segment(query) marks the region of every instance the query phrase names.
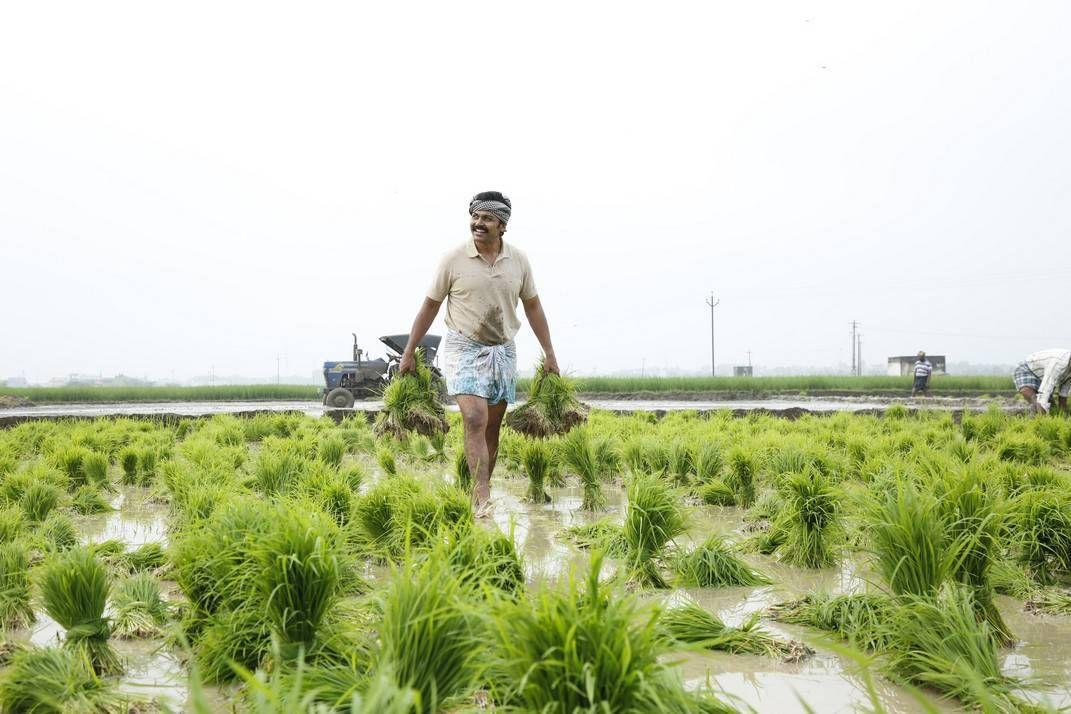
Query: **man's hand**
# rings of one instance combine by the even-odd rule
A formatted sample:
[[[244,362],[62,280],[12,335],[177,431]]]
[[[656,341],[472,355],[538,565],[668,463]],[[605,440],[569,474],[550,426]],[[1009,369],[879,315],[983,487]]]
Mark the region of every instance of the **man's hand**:
[[[402,355],[399,362],[398,371],[399,374],[404,374],[415,371],[415,358],[413,354],[406,350]]]
[[[560,375],[560,371],[558,365],[555,355],[551,354],[544,357],[543,367],[545,372]]]

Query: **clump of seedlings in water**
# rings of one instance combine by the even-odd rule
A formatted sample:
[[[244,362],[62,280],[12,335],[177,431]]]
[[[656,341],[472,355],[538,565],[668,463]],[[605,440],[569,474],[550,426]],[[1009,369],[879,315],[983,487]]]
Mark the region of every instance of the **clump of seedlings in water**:
[[[42,602],[47,613],[67,631],[64,646],[87,655],[95,671],[101,674],[113,674],[123,671],[120,662],[109,642],[111,631],[110,624],[104,613],[110,586],[105,568],[88,548],[74,548],[56,557],[45,565],[41,581]]]
[[[933,596],[952,573],[956,556],[948,541],[938,502],[932,495],[920,492],[910,481],[902,480],[875,502],[869,517],[869,536],[876,566],[893,592],[898,595]]]
[[[569,379],[553,373],[546,372],[541,360],[529,385],[527,400],[521,405],[507,412],[504,423],[512,429],[527,436],[539,438],[566,433],[587,420],[588,408],[576,398],[574,383]]]
[[[122,638],[150,638],[162,636],[171,614],[171,607],[162,599],[159,582],[151,574],[142,572],[134,575],[118,583],[113,590],[111,601],[113,610],[112,623],[112,631],[115,636]]]
[[[674,558],[673,567],[677,577],[677,585],[684,587],[711,587],[753,586],[769,584],[770,579],[750,566],[737,555],[721,536],[716,534],[711,536],[699,546]]]
[[[521,458],[523,467],[529,482],[528,493],[527,497],[530,502],[539,504],[548,503],[552,500],[545,490],[545,483],[551,468],[551,454],[544,441],[532,439],[527,441],[523,448]]]
[[[581,509],[593,511],[601,509],[605,504],[605,498],[601,490],[598,456],[587,429],[580,428],[572,431],[561,441],[560,452],[563,463],[579,477],[583,492]]]
[[[628,548],[623,536],[622,527],[608,518],[603,518],[591,523],[566,527],[559,535],[562,539],[575,545],[579,548],[587,550],[598,550],[604,553],[607,557],[616,558],[623,558],[627,556]]]
[[[622,533],[628,552],[629,578],[642,585],[663,588],[668,586],[660,571],[660,561],[670,543],[687,530],[687,519],[681,507],[681,495],[658,476],[637,474],[629,482],[627,490],[627,504]]]
[[[838,555],[838,543],[841,533],[838,496],[826,478],[814,469],[801,474],[794,474],[785,479],[783,491],[785,500],[784,509],[779,517],[779,525],[784,533],[784,540],[777,551],[782,560],[790,564],[813,568],[827,567],[836,563]]]
[[[40,481],[35,481],[24,492],[21,499],[21,505],[27,520],[36,523],[43,521],[59,503],[62,494],[58,488],[46,482]]]
[[[103,679],[95,673],[91,662],[84,652],[68,649],[31,647],[16,652],[0,677],[0,708],[9,712],[99,712],[109,714],[135,710],[129,698],[118,693],[114,681]]]
[[[1026,566],[1037,581],[1044,585],[1055,584],[1060,575],[1071,573],[1071,491],[1044,488],[1034,491],[1028,491],[1018,496],[1013,505],[1012,524],[1014,540],[1018,548],[1018,560]]]
[[[400,439],[412,431],[426,436],[447,432],[449,428],[439,390],[439,385],[426,362],[423,349],[417,349],[415,356],[415,367],[413,371],[396,376],[387,386],[383,394],[383,408],[376,419],[373,430],[377,436],[392,436]]]
[[[78,488],[71,498],[71,506],[75,512],[84,515],[88,515],[109,512],[114,510],[98,489],[98,487],[87,484]]]
[[[379,447],[376,452],[376,459],[378,464],[385,474],[389,476],[393,476],[397,475],[397,464],[394,451],[390,446],[384,444]]]
[[[737,503],[742,507],[747,508],[751,506],[755,499],[755,477],[758,466],[756,458],[745,448],[741,446],[735,446],[728,453],[728,475],[726,482],[734,491],[737,495]]]
[[[835,596],[819,593],[794,601],[780,604],[770,609],[770,615],[777,620],[791,624],[804,625],[836,634],[854,646],[871,651],[882,650],[890,646],[892,639],[887,624],[894,615],[895,603],[888,596],[877,594],[848,594]]]
[[[0,545],[0,629],[15,629],[28,626],[34,622],[36,618],[31,603],[31,587],[29,575],[30,563],[29,549],[23,542],[11,542]]]
[[[467,493],[472,491],[473,483],[473,478],[464,448],[459,446],[455,452],[454,463],[454,470],[455,484],[458,488]]]
[[[682,604],[674,606],[662,612],[659,618],[659,628],[664,637],[672,641],[701,647],[705,649],[725,651],[734,654],[754,654],[778,659],[785,662],[799,662],[814,654],[814,650],[797,641],[781,641],[758,627],[759,616],[755,614],[739,627],[729,627],[713,614],[691,601]]]

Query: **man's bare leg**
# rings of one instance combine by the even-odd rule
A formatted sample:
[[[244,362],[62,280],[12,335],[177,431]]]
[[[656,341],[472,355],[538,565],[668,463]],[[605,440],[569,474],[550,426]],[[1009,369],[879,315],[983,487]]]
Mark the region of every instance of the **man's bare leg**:
[[[1031,407],[1032,411],[1036,413],[1042,411],[1037,401],[1037,392],[1033,387],[1025,386],[1019,390]]]
[[[456,395],[456,401],[461,412],[464,430],[465,453],[474,482],[473,502],[478,507],[489,500],[490,490],[489,484],[490,466],[490,458],[487,441],[488,415],[488,406],[486,400],[481,397],[470,395]]]
[[[488,420],[486,430],[486,443],[488,451],[489,466],[488,471],[488,482],[493,473],[497,462],[497,458],[501,425],[508,405],[506,401],[502,401],[498,403],[488,405]]]

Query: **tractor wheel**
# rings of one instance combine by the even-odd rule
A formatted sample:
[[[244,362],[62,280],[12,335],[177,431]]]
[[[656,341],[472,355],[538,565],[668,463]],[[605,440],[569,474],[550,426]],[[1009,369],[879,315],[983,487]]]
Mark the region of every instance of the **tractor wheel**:
[[[354,404],[354,395],[347,389],[339,387],[332,390],[328,393],[325,402],[329,407],[336,408],[351,408]]]

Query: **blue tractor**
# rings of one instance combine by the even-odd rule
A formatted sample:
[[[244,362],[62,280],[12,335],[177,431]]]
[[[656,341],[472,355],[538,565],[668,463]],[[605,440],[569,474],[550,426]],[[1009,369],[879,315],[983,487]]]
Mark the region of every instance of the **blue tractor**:
[[[352,408],[357,398],[378,397],[396,373],[401,356],[408,342],[409,334],[383,336],[379,339],[389,350],[387,358],[366,359],[364,350],[359,348],[356,334],[353,334],[353,361],[324,361],[323,366],[325,385],[323,392],[323,404],[333,408]],[[431,366],[441,341],[441,336],[428,334],[422,339],[419,345],[423,350],[426,362]],[[438,369],[432,366],[432,373],[441,380],[441,374]]]

